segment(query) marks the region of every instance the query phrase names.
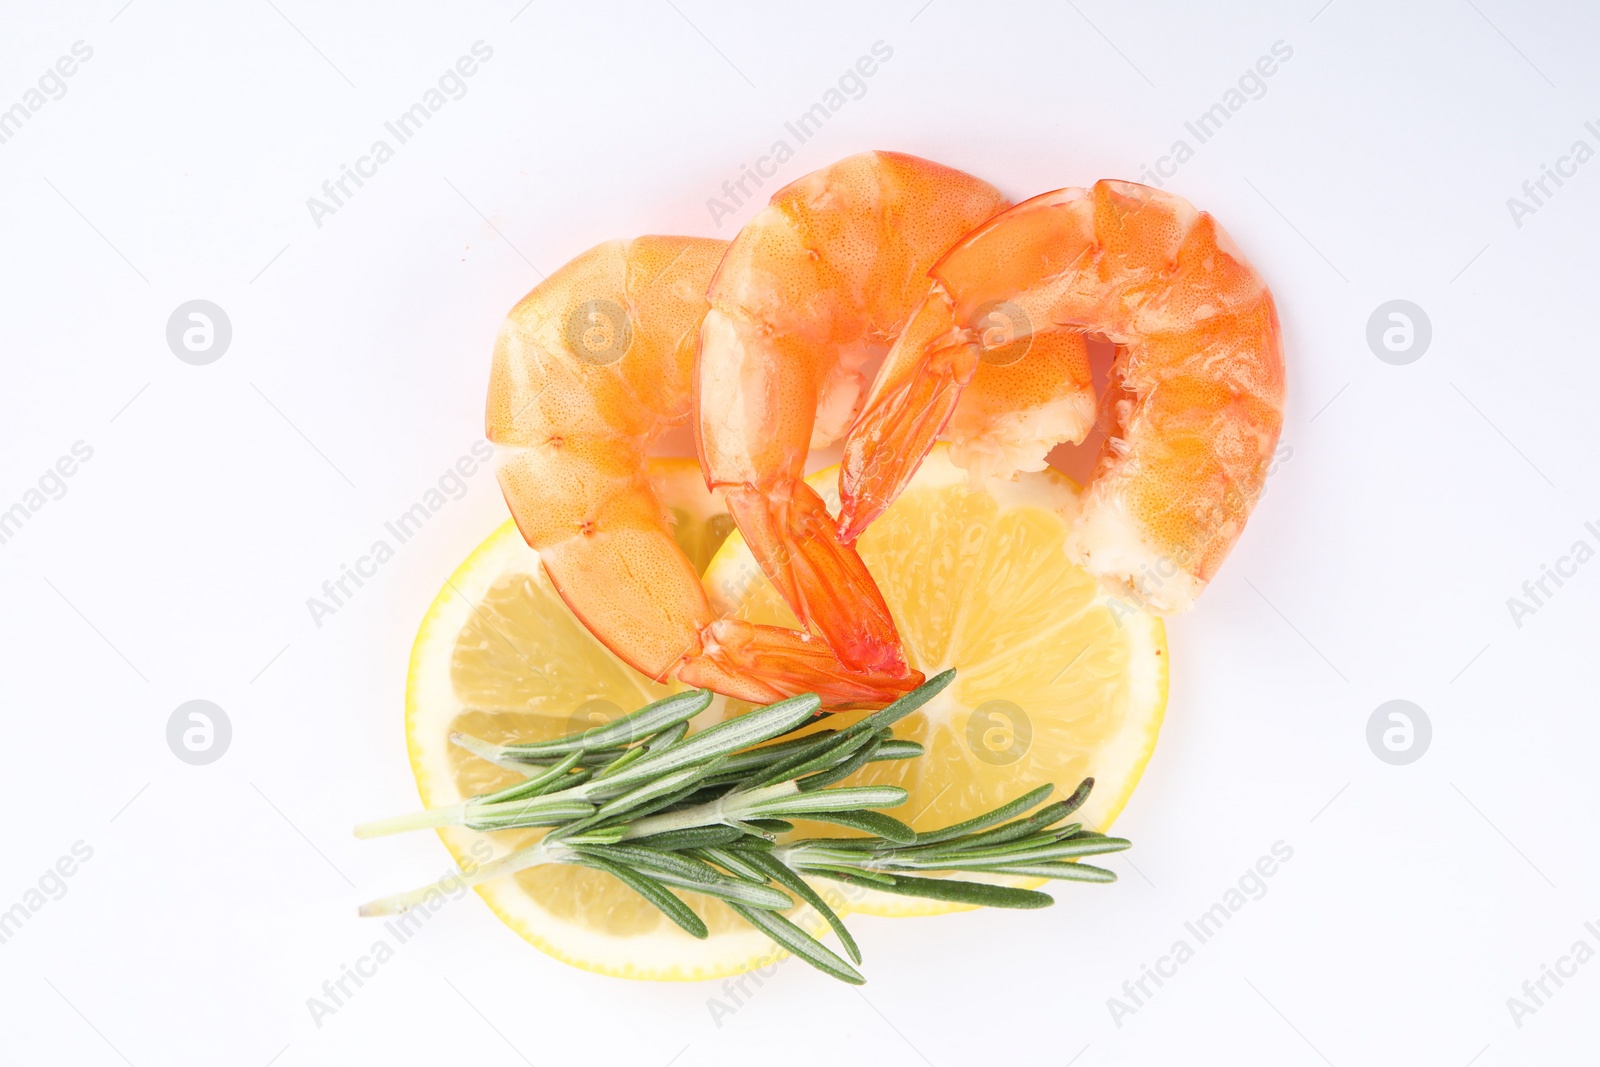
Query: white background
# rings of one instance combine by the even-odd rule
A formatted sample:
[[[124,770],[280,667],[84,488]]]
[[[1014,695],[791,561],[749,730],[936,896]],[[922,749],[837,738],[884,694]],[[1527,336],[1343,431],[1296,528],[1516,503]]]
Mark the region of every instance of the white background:
[[[740,1062],[1008,1063],[1567,1064],[1594,1058],[1600,962],[1590,962],[1517,1027],[1505,1002],[1600,921],[1595,700],[1600,563],[1590,563],[1517,626],[1505,602],[1600,522],[1594,442],[1600,163],[1591,161],[1518,227],[1505,202],[1600,121],[1599,15],[1556,3],[1228,3],[1177,14],[1153,4],[965,5],[952,0],[762,7],[681,0],[602,8],[517,0],[467,5],[112,2],[6,6],[0,38],[0,108],[12,104],[79,39],[94,55],[0,151],[0,509],[11,506],[79,439],[94,455],[1,550],[5,819],[0,910],[16,902],[79,839],[94,855],[0,952],[0,1058],[16,1063],[297,1065],[390,1062],[721,1064]],[[717,986],[640,984],[597,977],[546,959],[470,900],[447,909],[318,1029],[305,1002],[375,939],[354,904],[442,870],[445,854],[430,836],[358,845],[350,825],[415,803],[401,732],[404,666],[416,623],[445,575],[506,513],[486,471],[321,629],[305,605],[480,437],[489,347],[503,312],[545,273],[599,240],[654,231],[728,236],[753,205],[716,228],[705,204],[880,39],[894,55],[780,174],[784,181],[863,148],[905,149],[974,171],[1017,197],[1104,177],[1136,178],[1279,40],[1294,54],[1167,185],[1221,219],[1276,292],[1290,380],[1283,461],[1242,542],[1196,611],[1170,623],[1174,686],[1161,745],[1119,828],[1137,844],[1116,887],[1064,887],[1056,909],[904,921],[856,918],[872,982],[860,992],[789,965],[719,1028],[706,1007]],[[305,205],[479,39],[494,55],[439,114],[319,229]],[[1119,1027],[1106,1005],[1280,839],[1294,856],[1215,938]],[[168,751],[164,725],[177,704],[197,697],[223,706],[235,733],[222,761],[192,768]],[[231,349],[209,367],[180,363],[164,341],[172,309],[196,297],[221,304],[234,326]],[[1371,711],[1396,697],[1417,702],[1433,722],[1432,748],[1409,767],[1380,763],[1364,739]],[[1369,314],[1393,297],[1416,301],[1432,320],[1432,347],[1407,367],[1381,363],[1364,339]]]

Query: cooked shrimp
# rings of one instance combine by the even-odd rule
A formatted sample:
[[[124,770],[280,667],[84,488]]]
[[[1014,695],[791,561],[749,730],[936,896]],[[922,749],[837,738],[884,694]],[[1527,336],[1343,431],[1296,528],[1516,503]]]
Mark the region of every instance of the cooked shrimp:
[[[897,677],[909,671],[897,631],[883,598],[853,547],[843,544],[821,498],[803,482],[806,454],[843,436],[860,404],[865,384],[863,365],[886,350],[926,291],[926,271],[953,242],[1007,205],[995,188],[964,173],[909,155],[874,151],[845,159],[784,187],[734,238],[707,294],[712,306],[701,327],[695,421],[700,458],[710,487],[724,489],[731,514],[764,572],[803,623],[817,630],[846,664]]]
[[[623,660],[651,678],[680,681],[760,703],[803,692],[817,692],[831,704],[883,702],[921,682],[920,674],[886,678],[845,667],[821,639],[798,631],[715,618],[696,570],[672,537],[665,509],[646,479],[646,454],[666,429],[689,418],[695,333],[707,306],[704,294],[726,245],[721,241],[675,237],[644,237],[598,245],[549,276],[512,309],[496,343],[487,408],[488,438],[496,445],[498,478],[518,526],[569,607],[592,633]]]
[[[1041,388],[1039,376],[1019,376],[1008,410],[1004,401],[1010,383],[988,381],[979,409],[963,414],[968,382],[984,383],[990,353],[1017,359],[1014,369],[1056,362],[1087,333],[1104,335],[1119,347],[1102,410],[1108,415],[1109,433],[1068,540],[1068,554],[1119,592],[1162,612],[1186,611],[1229,553],[1261,492],[1281,426],[1285,387],[1279,324],[1271,293],[1212,217],[1176,196],[1130,182],[1100,181],[1090,190],[1066,188],[1020,203],[964,238],[932,268],[932,289],[883,366],[865,410],[847,440],[841,474],[841,536],[852,542],[902,489],[939,433],[948,427],[955,457],[999,476],[1039,466],[1054,443],[1082,440],[1093,424],[1093,391],[1083,364],[1069,351],[1058,391]]]

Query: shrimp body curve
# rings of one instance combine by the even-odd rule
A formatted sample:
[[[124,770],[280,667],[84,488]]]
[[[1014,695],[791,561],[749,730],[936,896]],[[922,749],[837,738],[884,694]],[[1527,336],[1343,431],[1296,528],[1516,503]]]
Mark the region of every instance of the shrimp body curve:
[[[1067,541],[1068,554],[1118,592],[1164,614],[1186,610],[1222,564],[1261,494],[1282,425],[1285,377],[1279,321],[1271,292],[1215,220],[1175,195],[1130,182],[1108,180],[1036,196],[993,218],[957,243],[931,270],[931,288],[881,369],[865,408],[847,440],[841,472],[840,536],[850,542],[899,494],[939,433],[949,433],[954,458],[995,477],[1038,467],[1054,444],[1084,439],[1098,409],[1109,431]],[[1103,335],[1118,347],[1109,385],[1097,402],[1081,350],[1085,334]],[[988,360],[1017,375],[1010,384],[983,365]],[[983,395],[969,409],[964,390],[983,384]],[[1021,373],[1033,361],[1039,373]]]

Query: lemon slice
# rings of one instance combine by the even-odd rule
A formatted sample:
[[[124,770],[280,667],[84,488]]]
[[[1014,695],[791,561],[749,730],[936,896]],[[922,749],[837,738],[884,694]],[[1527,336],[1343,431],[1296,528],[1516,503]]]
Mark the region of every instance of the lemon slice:
[[[473,757],[447,740],[454,730],[493,742],[532,741],[557,737],[607,721],[673,691],[648,680],[605,649],[568,610],[512,522],[506,522],[459,566],[428,610],[413,646],[407,686],[406,729],[411,763],[424,807],[438,807],[514,783],[520,777]],[[477,891],[501,920],[542,951],[580,968],[623,977],[690,980],[736,974],[771,962],[784,954],[719,901],[694,894],[682,894],[711,930],[708,940],[693,939],[630,889],[599,871],[552,864],[478,886]],[[709,558],[732,525],[718,499],[707,492],[694,460],[655,460],[650,478],[675,519],[675,535],[691,557]],[[484,835],[453,826],[439,834],[458,863],[491,859],[470,850],[488,838],[497,857],[535,839],[538,831],[508,831]],[[726,703],[718,699],[693,725],[698,729],[721,720]],[[815,929],[820,926],[808,910],[795,920]]]
[[[650,460],[648,477],[657,495],[668,507],[675,539],[702,575],[710,561],[735,527],[720,491],[708,492],[702,470],[697,460],[690,458],[659,458]]]
[[[1097,780],[1092,796],[1075,817],[1094,830],[1106,831],[1128,800],[1153,750],[1165,708],[1168,678],[1165,633],[1161,619],[1110,598],[1094,578],[1068,560],[1062,548],[1080,491],[1072,481],[1052,469],[974,490],[940,444],[931,452],[902,496],[859,538],[858,549],[888,602],[913,665],[929,675],[953,666],[958,672],[952,687],[896,727],[896,736],[921,742],[927,753],[918,759],[870,764],[846,783],[901,785],[911,793],[908,803],[890,813],[924,831],[972,818],[1043,783],[1054,783],[1061,798],[1088,775]],[[735,531],[713,560],[705,578],[715,608],[756,622],[795,626],[796,622]],[[935,914],[969,907],[870,892],[855,895],[849,910],[892,915]],[[807,479],[837,514],[837,467],[818,472]]]

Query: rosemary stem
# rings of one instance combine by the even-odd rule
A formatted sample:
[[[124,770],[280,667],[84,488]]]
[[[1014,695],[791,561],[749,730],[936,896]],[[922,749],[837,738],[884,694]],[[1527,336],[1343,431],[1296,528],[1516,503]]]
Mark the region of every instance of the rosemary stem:
[[[724,823],[723,808],[726,797],[687,809],[650,816],[632,822],[623,836],[624,840],[632,839],[670,831]]]
[[[762,801],[796,795],[800,792],[793,780],[734,794],[688,809],[651,816],[630,823],[621,838],[627,840],[675,830],[712,825],[736,825],[749,808]],[[573,852],[561,841],[546,842],[542,840],[462,876],[462,883],[470,887],[541,864],[565,861]],[[425,828],[465,823],[466,803],[365,823],[356,828],[357,837],[367,838]],[[358,909],[362,916],[394,915],[420,903],[438,888],[432,884],[372,901]],[[582,786],[563,793],[578,793]]]
[[[780,845],[772,850],[771,855],[780,862],[796,870],[803,870],[807,865],[824,864],[831,866],[845,866],[863,870],[886,869],[887,863],[869,851],[851,849],[819,847],[809,841],[801,840],[788,845]]]
[[[463,824],[466,806],[466,802],[371,821],[357,825],[353,832],[358,839],[366,839],[423,829]]]
[[[799,788],[792,780],[770,786],[733,794],[688,809],[649,816],[632,822],[623,836],[624,840],[648,836],[669,831],[716,825],[735,825],[744,818],[748,807],[760,801],[799,794]]]
[[[457,746],[494,765],[529,777],[535,776],[545,771],[545,767],[511,758],[505,754],[504,746],[494,744],[460,732],[450,732],[449,741]]]
[[[458,885],[470,888],[494,879],[507,876],[534,866],[565,861],[571,854],[571,850],[559,842],[541,841],[530,846],[514,851],[499,859],[481,866],[471,873],[457,876]],[[422,903],[433,893],[443,891],[438,883],[430,883],[415,889],[370,901],[359,908],[358,914],[364,918],[397,914]]]

